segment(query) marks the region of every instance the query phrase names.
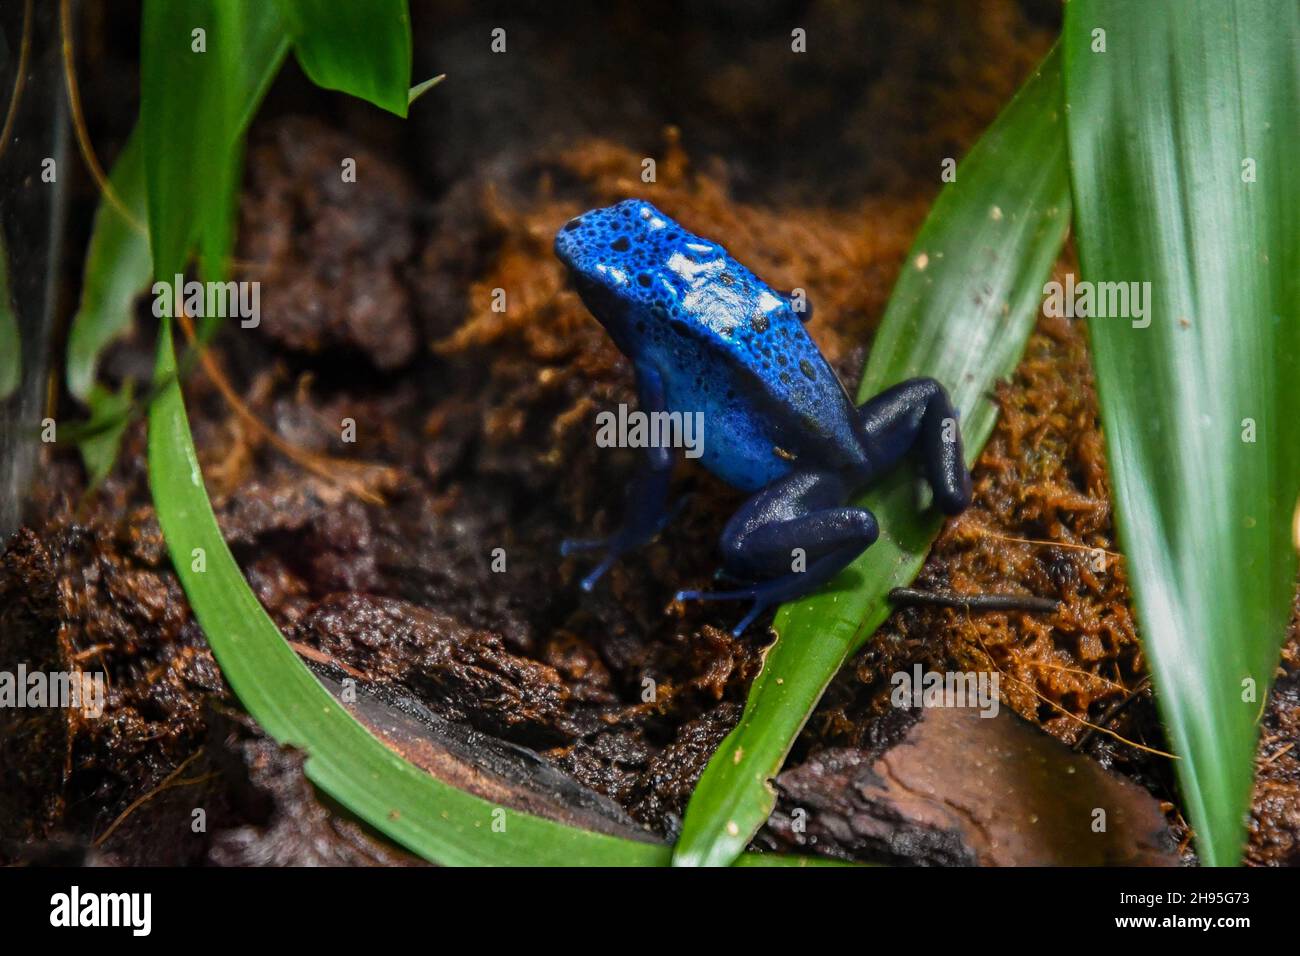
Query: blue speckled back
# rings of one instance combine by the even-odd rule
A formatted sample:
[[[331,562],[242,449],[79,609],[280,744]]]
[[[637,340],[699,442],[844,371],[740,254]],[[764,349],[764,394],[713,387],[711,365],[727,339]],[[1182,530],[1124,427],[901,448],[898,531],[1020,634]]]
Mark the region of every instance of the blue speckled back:
[[[664,381],[668,410],[705,413],[703,464],[725,481],[744,490],[754,490],[789,472],[793,463],[836,468],[860,467],[864,460],[852,402],[785,297],[772,290],[716,243],[692,234],[646,201],[629,200],[576,217],[557,232],[554,251],[572,272],[579,294],[619,347],[634,363],[655,367]]]

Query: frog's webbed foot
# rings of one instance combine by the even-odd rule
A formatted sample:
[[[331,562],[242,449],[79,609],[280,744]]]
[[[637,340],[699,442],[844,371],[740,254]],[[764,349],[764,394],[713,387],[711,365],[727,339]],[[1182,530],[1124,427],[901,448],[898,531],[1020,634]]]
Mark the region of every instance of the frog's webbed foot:
[[[969,505],[972,493],[970,474],[964,463],[958,415],[943,387],[933,378],[915,378],[900,383],[874,397],[859,408],[859,420],[869,457],[876,472],[889,468],[916,446],[920,451],[927,480],[933,490],[935,503],[945,514],[953,515],[961,512]]]
[[[873,515],[865,509],[842,506],[850,491],[842,477],[830,473],[811,472],[790,474],[756,493],[729,521],[720,540],[726,575],[754,582],[745,587],[722,591],[679,591],[675,600],[752,600],[752,607],[731,633],[739,637],[766,608],[804,595],[832,579],[878,538],[878,527]]]
[[[800,596],[812,587],[806,579],[783,578],[778,580],[729,591],[680,590],[674,596],[675,601],[692,601],[748,600],[753,602],[750,609],[731,631],[733,637],[740,637],[760,614],[771,606]]]
[[[561,556],[566,557],[583,552],[605,549],[606,553],[604,557],[590,573],[581,580],[580,587],[585,591],[590,592],[598,581],[612,566],[625,549],[615,549],[614,544],[616,535],[608,538],[594,539],[566,539],[561,542],[560,549]]]
[[[684,496],[666,508],[662,498],[654,499],[653,493],[658,482],[652,473],[648,472],[638,477],[629,491],[629,515],[624,525],[612,536],[596,539],[565,539],[560,546],[560,554],[565,557],[584,552],[604,550],[605,554],[595,568],[582,579],[579,587],[589,593],[621,556],[650,542],[673,520],[686,504],[688,498]],[[667,474],[663,482],[666,489]]]

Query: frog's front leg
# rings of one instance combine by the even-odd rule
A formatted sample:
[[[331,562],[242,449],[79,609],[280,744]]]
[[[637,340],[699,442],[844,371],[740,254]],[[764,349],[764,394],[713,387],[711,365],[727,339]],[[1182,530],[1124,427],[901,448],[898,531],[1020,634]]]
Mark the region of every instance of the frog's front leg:
[[[668,490],[673,466],[672,451],[665,447],[649,447],[646,465],[629,486],[624,521],[619,530],[608,538],[583,540],[566,539],[561,545],[561,555],[568,556],[578,552],[603,549],[606,555],[581,582],[583,591],[591,591],[599,580],[623,554],[651,541],[680,509],[680,504],[670,509],[667,505]],[[636,369],[641,410],[648,414],[664,411],[666,407],[665,391],[660,373],[649,365],[638,365]]]
[[[844,505],[852,489],[840,473],[795,472],[774,482],[751,497],[728,522],[721,539],[725,574],[756,583],[746,588],[716,592],[680,591],[676,600],[752,600],[754,605],[732,632],[738,637],[766,607],[799,597],[829,581],[878,538],[878,524],[869,510]]]
[[[859,420],[865,447],[875,475],[890,468],[915,447],[920,451],[927,480],[933,491],[935,504],[947,515],[957,515],[970,504],[972,492],[971,477],[964,463],[962,441],[957,422],[958,414],[944,388],[933,378],[915,378],[896,384],[859,407]]]

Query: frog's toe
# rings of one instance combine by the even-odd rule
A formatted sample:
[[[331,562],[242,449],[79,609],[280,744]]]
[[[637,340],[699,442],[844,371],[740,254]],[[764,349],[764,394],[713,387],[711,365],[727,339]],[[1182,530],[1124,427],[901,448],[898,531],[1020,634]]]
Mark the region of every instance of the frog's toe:
[[[566,557],[575,554],[593,551],[605,550],[605,554],[598,564],[580,582],[581,589],[585,592],[591,592],[599,581],[621,557],[643,542],[636,539],[629,540],[627,535],[621,533],[610,537],[599,539],[567,539],[561,543],[561,554]]]
[[[580,587],[585,592],[591,592],[602,577],[612,566],[625,549],[618,547],[618,541],[614,538],[599,538],[595,539],[564,539],[560,544],[560,553],[563,558],[577,554],[606,549],[607,553],[597,566],[581,580]]]
[[[564,557],[599,549],[608,545],[610,539],[564,539],[560,545],[560,555]]]
[[[754,594],[754,589],[744,589],[735,591],[719,591],[679,590],[674,596],[674,601],[679,602],[699,600],[700,601],[733,600],[740,600],[752,598]]]
[[[730,600],[752,600],[753,604],[750,610],[731,632],[732,636],[739,638],[760,614],[778,600],[785,590],[779,586],[764,584],[741,589],[720,591],[680,590],[674,595],[674,600],[678,602],[694,600],[707,601]]]
[[[731,634],[733,638],[740,638],[757,617],[771,605],[767,602],[762,600],[755,600],[750,610],[732,630]]]
[[[675,597],[676,601],[695,600],[752,600],[751,608],[731,631],[731,637],[740,638],[760,614],[778,602],[771,597],[769,589],[760,587],[736,591],[703,592],[699,591],[679,591]]]
[[[580,583],[581,589],[589,594],[603,576],[619,558],[621,552],[611,549],[602,560]]]

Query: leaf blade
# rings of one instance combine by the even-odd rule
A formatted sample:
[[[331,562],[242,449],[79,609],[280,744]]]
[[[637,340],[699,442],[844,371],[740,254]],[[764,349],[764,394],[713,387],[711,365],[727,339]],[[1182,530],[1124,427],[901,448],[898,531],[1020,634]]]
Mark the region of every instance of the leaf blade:
[[[98,487],[108,476],[116,459],[123,435],[129,422],[128,413],[132,406],[134,389],[129,379],[120,390],[115,392],[97,384],[93,385],[85,400],[91,412],[85,426],[94,432],[77,443],[88,476],[87,493]]]
[[[155,278],[169,280],[182,271],[196,242],[205,274],[214,277],[225,274],[233,240],[235,206],[244,131],[288,51],[289,38],[276,4],[233,0],[145,0],[142,17],[140,126],[144,143],[148,214]]]
[[[972,461],[991,432],[997,411],[984,395],[994,380],[1013,370],[1034,322],[1043,279],[1058,254],[1069,220],[1069,199],[1059,101],[1059,54],[1055,49],[958,167],[957,180],[943,190],[912,248],[888,305],[859,390],[859,402],[903,379],[924,374],[940,379],[961,411],[967,459]],[[885,595],[914,578],[942,522],[933,514],[917,512],[912,475],[900,468],[860,501],[880,519],[881,538],[824,590],[781,608],[774,625],[779,635],[752,686],[741,721],[715,753],[692,796],[674,858],[676,865],[723,865],[736,859],[776,804],[770,783],[832,677],[891,612]]]
[[[412,40],[406,0],[372,0],[366,4],[339,3],[334,0],[280,0],[280,5],[294,39],[295,55],[305,74],[318,86],[350,93],[401,117],[406,117],[410,101],[433,85],[433,81],[428,81],[411,91]]]
[[[95,216],[83,271],[82,295],[70,328],[67,349],[66,381],[71,394],[84,402],[92,394],[99,355],[106,346],[129,329],[136,296],[148,283],[153,268],[147,233],[137,226],[146,219],[146,190],[142,138],[138,125],[123,148],[110,175],[110,183],[115,193],[135,216],[138,222],[132,223],[110,202],[101,202]]]
[[[1292,430],[1300,412],[1291,384],[1300,373],[1300,178],[1293,163],[1300,141],[1294,106],[1300,99],[1300,12],[1294,3],[1242,4],[1237,2],[1133,5],[1100,0],[1078,0],[1067,7],[1065,42],[1072,176],[1077,202],[1080,260],[1085,281],[1151,281],[1145,328],[1121,317],[1088,319],[1120,534],[1164,724],[1181,758],[1177,770],[1203,859],[1212,865],[1237,862],[1244,841],[1259,715],[1286,630],[1297,569],[1288,529],[1300,486],[1300,460]],[[1094,29],[1105,29],[1106,53],[1092,53]],[[1241,681],[1248,678],[1257,686],[1257,700],[1243,700]],[[1247,157],[1259,168],[1255,184],[1242,181]],[[1246,418],[1256,423],[1258,441],[1242,443]]]
[[[408,93],[408,107],[413,104],[426,93],[446,79],[446,74],[439,74],[411,87]]]

